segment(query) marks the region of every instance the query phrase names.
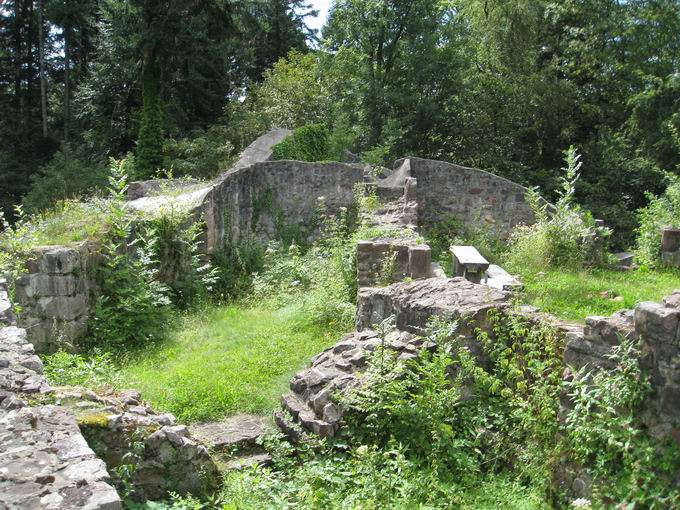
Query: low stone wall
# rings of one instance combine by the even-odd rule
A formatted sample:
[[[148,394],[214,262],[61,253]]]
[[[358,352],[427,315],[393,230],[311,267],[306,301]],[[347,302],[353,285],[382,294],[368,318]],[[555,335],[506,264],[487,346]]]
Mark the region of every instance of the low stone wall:
[[[457,335],[465,337],[465,345],[484,364],[483,354],[475,339],[476,329],[486,330],[489,326],[488,313],[490,309],[506,309],[510,294],[485,286],[472,283],[462,278],[431,278],[417,281],[398,283],[383,288],[364,288],[359,290],[356,321],[357,332],[347,335],[338,343],[313,358],[310,368],[299,372],[290,383],[291,392],[283,396],[281,401],[283,410],[275,414],[276,423],[292,439],[297,440],[303,432],[311,432],[324,437],[332,437],[338,433],[342,410],[337,401],[337,394],[360,383],[360,375],[373,351],[381,345],[396,352],[400,361],[414,360],[421,349],[435,349],[436,345],[421,336],[426,332],[429,317],[436,316],[458,321]],[[394,317],[394,329],[381,338],[375,327],[390,316]]]
[[[568,336],[564,357],[565,363],[571,367],[574,372],[586,366],[590,371],[611,369],[612,361],[606,356],[625,338],[641,339],[643,348],[643,356],[640,361],[641,367],[649,372],[652,392],[645,402],[642,418],[651,435],[658,439],[672,438],[680,445],[680,289],[660,302],[641,302],[632,310],[622,310],[609,317],[588,317],[583,333],[573,333]]]
[[[323,214],[336,215],[343,209],[349,209],[354,204],[354,186],[363,181],[363,169],[359,166],[340,163],[310,163],[294,161],[265,161],[228,172],[208,193],[203,204],[203,217],[207,225],[206,251],[212,253],[222,248],[226,242],[237,241],[253,236],[265,241],[274,239],[283,234],[308,240],[314,237]]]
[[[414,244],[386,239],[387,240],[359,241],[357,245],[357,274],[359,287],[369,287],[378,284],[381,269],[388,267],[392,256],[394,261],[392,275],[382,275],[389,279],[389,283],[407,278],[417,279],[430,277],[431,268],[431,250],[427,244]]]
[[[526,200],[527,188],[508,180],[485,171],[461,166],[445,162],[409,157],[410,165],[410,176],[417,179],[417,194],[419,225],[433,224],[447,217],[453,217],[470,226],[480,225],[487,227],[502,238],[507,238],[512,228],[519,223],[533,223],[534,216]],[[403,159],[395,163],[395,168],[401,167]]]
[[[27,405],[52,391],[43,375],[43,366],[27,339],[25,330],[9,325],[0,323],[0,508],[92,509],[113,510],[123,507],[116,490],[109,484],[109,476],[105,465],[88,446],[79,429],[74,416],[69,410],[55,405]],[[4,290],[0,288],[0,308],[8,303]]]
[[[73,350],[77,344],[87,333],[87,323],[94,303],[92,293],[94,285],[92,270],[97,259],[96,248],[87,242],[65,246],[42,247],[34,249],[27,263],[27,272],[16,281],[16,299],[21,309],[18,319],[19,325],[27,330],[29,340],[39,352],[49,353],[60,349]]]

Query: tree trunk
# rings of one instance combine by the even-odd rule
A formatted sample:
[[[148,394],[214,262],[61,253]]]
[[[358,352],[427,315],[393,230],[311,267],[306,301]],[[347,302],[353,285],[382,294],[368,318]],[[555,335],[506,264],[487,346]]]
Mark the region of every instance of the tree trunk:
[[[38,22],[39,26],[39,70],[41,94],[41,108],[42,130],[43,138],[47,138],[48,134],[47,121],[47,108],[46,85],[45,72],[44,51],[44,27],[43,23],[44,11],[44,0],[39,0]]]
[[[16,1],[15,6],[14,31],[14,54],[13,58],[14,62],[14,109],[15,133],[19,133],[21,129],[23,118],[22,69],[22,43],[23,13],[22,2]]]
[[[70,29],[70,22],[68,18],[64,25],[63,34],[64,32],[64,104],[63,108],[64,124],[64,142],[69,143],[70,119],[70,47],[71,43],[70,36],[71,38]]]

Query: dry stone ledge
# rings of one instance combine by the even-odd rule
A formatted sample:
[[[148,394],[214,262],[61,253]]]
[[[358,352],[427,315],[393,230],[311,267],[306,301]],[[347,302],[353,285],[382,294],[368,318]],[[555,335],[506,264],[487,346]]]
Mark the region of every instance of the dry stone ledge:
[[[193,437],[212,450],[226,450],[238,448],[252,447],[256,445],[257,440],[271,431],[270,419],[266,419],[260,416],[244,414],[239,414],[218,422],[209,422],[190,425],[189,429]]]
[[[373,327],[389,317],[394,316],[397,329],[422,334],[426,329],[429,318],[433,316],[444,317],[454,320],[463,319],[459,325],[462,334],[467,334],[465,322],[479,326],[486,324],[488,311],[494,308],[504,309],[510,297],[509,293],[483,285],[476,284],[461,278],[428,278],[430,279],[399,283],[380,288],[364,288],[359,290],[356,319],[356,329],[361,330]]]
[[[374,350],[382,345],[397,352],[398,360],[405,361],[415,359],[422,348],[434,349],[434,344],[405,331],[392,331],[386,335],[384,342],[375,331],[366,330],[346,335],[332,347],[315,356],[311,362],[311,367],[296,374],[290,384],[291,392],[282,396],[281,401],[283,412],[279,411],[275,413],[275,420],[278,426],[294,440],[299,440],[301,432],[310,432],[322,437],[333,437],[337,435],[342,414],[342,409],[338,401],[340,393],[361,383],[360,373],[365,369],[369,357]]]
[[[115,489],[108,483],[109,477],[106,466],[88,446],[71,411],[57,405],[40,405],[29,407],[33,399],[39,399],[52,391],[44,379],[42,362],[34,353],[33,346],[28,342],[25,330],[12,326],[0,327],[0,508],[91,509],[112,510],[122,508],[121,501]]]
[[[6,412],[0,411],[0,507],[8,508],[83,509],[122,509],[121,501],[115,489],[108,484],[109,476],[103,461],[96,457],[82,436],[73,416],[69,411],[57,406],[42,406],[38,407],[23,407]]]
[[[130,462],[129,456],[135,452],[134,442],[142,442],[143,448],[136,464],[132,482],[135,498],[139,500],[157,500],[167,496],[170,490],[181,494],[208,495],[216,488],[218,475],[217,468],[207,449],[193,438],[187,426],[177,424],[173,415],[156,412],[142,401],[139,392],[131,390],[100,395],[88,390],[68,387],[55,389],[55,397],[61,406],[72,410],[84,435],[110,470]]]

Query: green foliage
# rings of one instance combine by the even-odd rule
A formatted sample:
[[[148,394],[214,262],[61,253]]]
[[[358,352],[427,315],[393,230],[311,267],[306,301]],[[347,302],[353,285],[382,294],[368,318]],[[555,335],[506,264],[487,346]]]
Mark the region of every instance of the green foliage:
[[[286,57],[279,60],[269,69],[265,70],[263,83],[256,92],[255,101],[255,109],[270,125],[285,128],[293,129],[302,125],[319,123],[327,121],[333,101],[328,88],[328,80],[320,79],[319,64],[319,56],[312,52],[304,54],[293,50]]]
[[[225,247],[212,256],[212,263],[218,270],[219,277],[214,286],[216,295],[223,301],[235,300],[246,296],[251,288],[253,275],[261,272],[264,266],[265,247],[255,237],[249,237],[237,243],[227,242]]]
[[[135,177],[140,180],[149,178],[163,166],[163,139],[162,108],[154,61],[145,62],[142,77],[142,106],[140,116],[140,124],[137,142],[135,166]]]
[[[548,485],[548,459],[542,453],[553,440],[561,379],[558,336],[550,328],[533,326],[519,317],[492,316],[493,335],[480,331],[479,340],[490,362],[489,369],[481,368],[465,339],[458,336],[458,323],[433,318],[428,339],[439,347],[433,354],[424,349],[415,362],[397,362],[392,354],[380,350],[374,355],[360,387],[347,395],[345,418],[353,441],[384,446],[394,441],[406,447],[410,457],[444,476],[451,476],[455,479],[472,480],[488,471],[513,470],[517,473],[530,476],[536,484]]]
[[[326,127],[322,124],[316,124],[314,125],[308,125],[295,129],[293,135],[287,137],[272,148],[273,158],[279,160],[287,159],[291,160],[308,161],[312,162],[317,161],[324,161],[330,159],[331,155],[330,133]]]
[[[642,268],[634,271],[621,271],[599,268],[584,270],[569,270],[562,268],[549,268],[537,273],[522,275],[522,282],[524,286],[523,301],[538,307],[543,311],[553,314],[563,319],[582,322],[585,317],[593,315],[606,316],[623,308],[632,309],[638,303],[644,301],[656,301],[669,294],[678,287],[678,280],[680,274],[677,270],[651,271]]]
[[[576,150],[573,146],[565,152],[566,167],[557,192],[558,199],[553,210],[538,194],[536,189],[529,190],[527,198],[535,217],[535,223],[531,225],[521,225],[515,228],[511,234],[509,251],[507,255],[507,265],[512,270],[524,274],[540,272],[550,267],[579,268],[603,263],[605,243],[610,231],[606,228],[597,226],[590,213],[582,210],[574,200],[575,186],[580,176],[581,160]]]
[[[39,172],[34,176],[30,192],[23,198],[22,202],[27,212],[36,213],[50,208],[56,203],[88,195],[105,188],[107,173],[106,166],[98,162],[87,160],[66,145],[54,155],[50,162],[40,168]]]
[[[155,277],[169,289],[172,302],[181,308],[186,308],[198,301],[205,301],[219,277],[219,272],[199,251],[204,234],[205,226],[202,221],[193,222],[189,214],[174,207],[169,209],[163,209],[157,217],[145,223],[141,230],[148,236],[153,237],[153,243],[149,245],[151,260],[157,261],[157,271]]]
[[[656,197],[649,195],[649,204],[637,212],[639,223],[637,231],[637,245],[635,253],[637,262],[652,267],[659,265],[661,254],[661,242],[662,230],[666,227],[680,227],[680,178],[669,175],[670,183],[663,195]]]
[[[229,132],[225,126],[214,125],[204,131],[199,130],[193,132],[188,136],[178,139],[169,138],[165,140],[163,151],[165,158],[164,168],[172,169],[172,173],[177,177],[189,176],[197,178],[211,178],[228,167],[234,156],[234,146],[229,140]]]
[[[50,384],[60,386],[82,386],[88,388],[98,389],[106,387],[118,387],[122,381],[120,369],[115,363],[110,353],[92,352],[86,356],[79,354],[74,354],[63,351],[59,351],[53,354],[42,356],[45,374]]]
[[[668,444],[660,453],[659,446],[645,432],[639,417],[641,407],[650,390],[650,385],[638,362],[641,356],[636,340],[622,339],[620,344],[614,347],[608,357],[614,368],[587,373],[585,368],[578,373],[565,385],[574,404],[566,418],[566,450],[572,457],[590,470],[594,479],[593,498],[605,507],[614,502],[623,508],[672,508],[680,504],[680,491],[671,488],[671,482],[680,459],[680,452],[676,446]]]
[[[143,232],[136,232],[137,238],[128,244],[131,232],[131,223],[124,198],[127,187],[127,177],[130,165],[126,160],[112,161],[109,182],[110,200],[108,204],[107,218],[109,234],[102,247],[103,262],[97,269],[98,288],[94,313],[89,324],[91,346],[115,350],[138,347],[161,337],[168,324],[169,303],[168,290],[158,279],[157,262],[152,258],[155,242],[154,233],[150,228]],[[131,254],[133,248],[137,253]]]

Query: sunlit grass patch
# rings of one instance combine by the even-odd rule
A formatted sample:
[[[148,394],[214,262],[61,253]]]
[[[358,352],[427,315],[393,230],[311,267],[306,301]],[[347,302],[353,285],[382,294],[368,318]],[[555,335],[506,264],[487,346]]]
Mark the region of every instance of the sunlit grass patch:
[[[144,398],[159,409],[171,412],[181,420],[191,421],[214,419],[237,412],[268,413],[278,406],[280,395],[285,392],[293,374],[308,363],[310,358],[338,339],[344,331],[335,331],[310,323],[298,304],[279,310],[231,306],[215,308],[197,316],[188,317],[163,345],[132,356],[123,369],[123,378],[126,385],[140,390]]]
[[[641,301],[657,301],[669,294],[675,289],[680,288],[680,272],[673,270],[656,271],[640,270],[624,272],[604,269],[574,271],[562,269],[551,269],[541,273],[523,276],[525,291],[524,300],[546,312],[554,314],[561,318],[569,320],[582,321],[589,315],[609,315],[618,310],[625,308],[632,308]]]

